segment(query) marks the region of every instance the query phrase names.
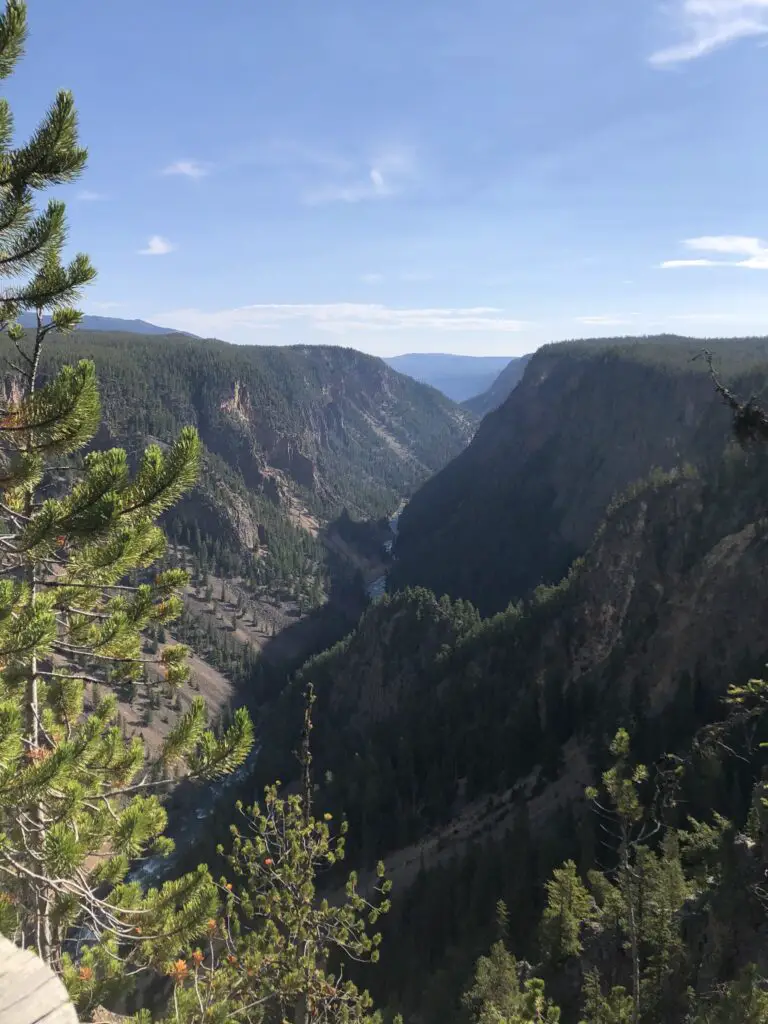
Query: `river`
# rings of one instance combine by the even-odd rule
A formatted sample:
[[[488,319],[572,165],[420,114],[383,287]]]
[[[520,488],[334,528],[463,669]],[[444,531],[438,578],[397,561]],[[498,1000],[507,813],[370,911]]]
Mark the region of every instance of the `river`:
[[[379,600],[386,592],[387,580],[387,572],[367,584],[366,591],[368,596],[371,601]],[[404,505],[401,505],[389,521],[389,524],[392,536],[383,544],[385,552],[390,556],[394,542],[397,536],[399,520]]]

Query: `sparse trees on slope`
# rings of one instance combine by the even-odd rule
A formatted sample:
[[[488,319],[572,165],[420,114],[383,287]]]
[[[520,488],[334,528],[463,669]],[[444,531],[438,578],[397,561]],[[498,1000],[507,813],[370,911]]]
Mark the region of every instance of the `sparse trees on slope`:
[[[174,619],[181,606],[175,592],[187,577],[180,571],[161,572],[150,580],[146,571],[165,549],[165,538],[154,521],[194,482],[201,448],[196,433],[188,428],[166,452],[152,445],[132,473],[125,451],[116,449],[76,456],[94,437],[100,421],[100,405],[93,363],[65,367],[47,383],[39,380],[40,354],[53,334],[75,327],[81,315],[70,305],[95,274],[86,255],[62,264],[65,228],[63,203],[51,202],[41,214],[34,211],[34,192],[78,175],[87,155],[78,145],[72,96],[62,92],[29,142],[20,149],[11,148],[11,115],[6,101],[0,101],[0,271],[11,281],[0,295],[0,319],[18,351],[0,413],[0,928],[17,941],[34,946],[86,999],[102,973],[114,974],[126,959],[136,966],[166,957],[201,930],[215,900],[215,889],[206,869],[147,894],[125,881],[132,858],[170,846],[162,837],[167,816],[157,796],[174,772],[212,778],[241,764],[251,743],[251,724],[243,711],[225,735],[218,738],[206,729],[204,704],[196,700],[167,737],[156,762],[150,764],[139,738],[127,741],[117,723],[117,705],[109,684],[141,677],[144,670],[141,630]],[[0,21],[0,76],[7,77],[22,52],[26,29],[25,4],[9,0]],[[187,679],[184,647],[170,646],[154,661],[169,683],[177,686]],[[16,323],[20,313],[33,309],[38,327],[29,335]],[[76,964],[66,951],[74,934],[88,938]],[[98,685],[102,694],[86,715],[86,687]]]

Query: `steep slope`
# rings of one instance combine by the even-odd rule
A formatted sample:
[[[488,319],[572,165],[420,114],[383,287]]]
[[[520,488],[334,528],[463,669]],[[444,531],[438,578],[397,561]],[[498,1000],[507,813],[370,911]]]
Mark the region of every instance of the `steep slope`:
[[[585,550],[610,499],[653,468],[670,469],[685,460],[697,464],[709,457],[712,417],[722,427],[727,416],[709,381],[704,361],[693,357],[701,351],[702,341],[663,338],[629,342],[568,343],[544,347],[532,358],[519,385],[501,407],[484,418],[470,446],[415,494],[401,516],[391,586],[422,585],[437,592],[470,599],[485,613],[496,611],[541,583],[559,580],[573,559]],[[767,339],[708,343],[726,375],[766,360]]]
[[[468,399],[462,403],[464,407],[479,418],[503,404],[522,378],[526,367],[531,358],[531,354],[511,359],[487,390]]]
[[[508,357],[487,357],[432,353],[412,353],[384,359],[386,363],[394,369],[439,390],[454,401],[461,402],[485,391],[491,386],[497,375],[508,363]]]
[[[680,732],[693,726],[692,702],[711,710],[729,682],[757,669],[768,651],[768,625],[761,611],[768,597],[768,581],[763,570],[768,552],[760,498],[768,476],[768,459],[731,454],[707,482],[692,473],[655,474],[610,511],[587,554],[558,586],[540,589],[530,602],[481,621],[469,603],[438,599],[425,590],[406,590],[372,606],[350,638],[306,666],[301,678],[313,680],[319,693],[317,736],[318,758],[333,774],[340,801],[349,815],[364,815],[363,833],[380,849],[399,835],[413,841],[428,828],[456,817],[465,802],[506,789],[537,767],[557,776],[563,744],[579,733],[599,739],[627,714],[641,711],[648,726],[638,726],[638,745],[674,747]],[[340,768],[358,756],[366,767],[366,807],[360,805],[356,781]]]
[[[377,516],[396,506],[399,499],[463,448],[471,428],[471,418],[434,391],[388,369],[382,361],[348,349],[328,347],[255,347],[168,334],[164,339],[83,331],[52,348],[51,363],[93,357],[100,375],[107,426],[117,437],[135,433],[167,440],[186,422],[196,425],[208,450],[235,471],[249,489],[274,497],[282,490],[319,517],[333,517],[345,507],[359,516]]]

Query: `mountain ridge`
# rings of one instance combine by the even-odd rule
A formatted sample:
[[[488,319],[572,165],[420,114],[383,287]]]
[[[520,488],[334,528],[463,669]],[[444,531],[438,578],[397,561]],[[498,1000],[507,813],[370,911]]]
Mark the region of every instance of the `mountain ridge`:
[[[176,329],[159,326],[138,318],[129,319],[91,314],[85,314],[80,322],[79,330],[88,331],[124,332],[145,335],[163,335],[188,332],[181,332]],[[34,328],[36,324],[36,315],[31,313],[22,313],[18,321],[26,328]],[[44,316],[46,322],[50,319]]]

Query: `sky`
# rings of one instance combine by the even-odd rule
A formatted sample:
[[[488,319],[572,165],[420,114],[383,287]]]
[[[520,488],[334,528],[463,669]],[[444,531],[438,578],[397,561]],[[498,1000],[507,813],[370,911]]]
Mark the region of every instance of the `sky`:
[[[275,0],[131,0],[31,0],[28,54],[6,87],[21,142],[60,88],[73,89],[90,165],[80,181],[57,191],[68,201],[71,249],[88,251],[100,273],[81,304],[93,314],[133,317],[238,343],[339,343],[384,356],[411,351],[516,356],[554,339],[666,332],[703,336],[768,333],[768,137],[765,108],[768,85],[768,0]]]

